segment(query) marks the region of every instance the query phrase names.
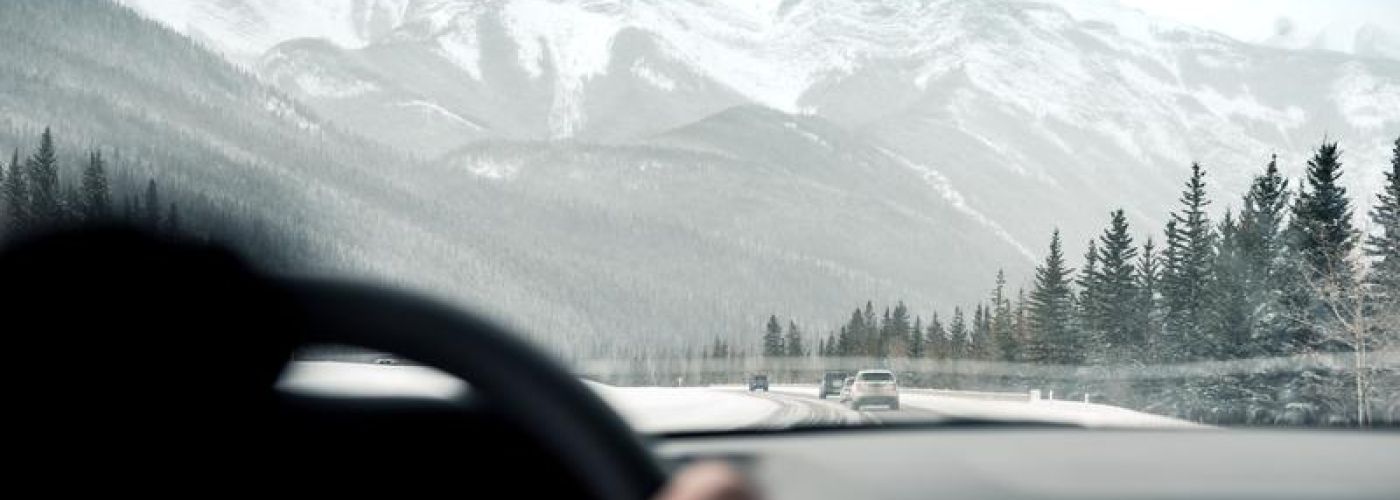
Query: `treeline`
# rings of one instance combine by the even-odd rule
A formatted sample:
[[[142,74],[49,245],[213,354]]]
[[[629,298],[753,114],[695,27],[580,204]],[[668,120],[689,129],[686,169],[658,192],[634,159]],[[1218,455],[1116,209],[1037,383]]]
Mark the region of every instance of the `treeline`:
[[[987,376],[974,385],[1021,390],[1037,388],[1076,400],[1083,397],[1209,423],[1254,424],[1366,425],[1375,420],[1395,422],[1400,391],[1392,356],[1400,325],[1400,143],[1397,139],[1383,189],[1363,218],[1373,226],[1364,229],[1354,226],[1353,203],[1342,184],[1341,150],[1335,142],[1320,145],[1295,188],[1279,172],[1276,156],[1256,175],[1238,207],[1227,208],[1217,221],[1210,217],[1206,170],[1195,163],[1164,229],[1164,244],[1159,248],[1151,237],[1138,245],[1122,208],[1111,212],[1104,231],[1088,242],[1088,250],[1076,268],[1067,263],[1058,229],[1052,233],[1045,261],[1038,266],[1030,290],[1008,294],[1005,276],[999,272],[988,300],[969,309],[954,308],[950,316],[930,315],[926,324],[901,302],[879,314],[870,302],[852,311],[844,325],[819,340],[812,356],[869,358],[890,366],[935,367],[906,360],[981,360]],[[783,341],[801,337],[794,322],[785,336],[773,317],[762,337],[763,355],[774,357],[800,354]],[[936,369],[907,376],[932,385],[957,385],[956,373]],[[1207,370],[1157,369],[1184,366],[1215,367]]]
[[[130,173],[115,170],[98,148],[88,151],[81,165],[62,165],[53,131],[45,127],[32,152],[23,156],[19,148],[11,149],[8,164],[0,160],[0,239],[13,238],[31,234],[76,227],[119,225],[140,228],[148,232],[202,241],[213,241],[230,246],[264,267],[287,268],[302,260],[310,248],[299,238],[268,229],[267,225],[246,211],[207,200],[198,192],[163,190],[157,178],[134,179]]]

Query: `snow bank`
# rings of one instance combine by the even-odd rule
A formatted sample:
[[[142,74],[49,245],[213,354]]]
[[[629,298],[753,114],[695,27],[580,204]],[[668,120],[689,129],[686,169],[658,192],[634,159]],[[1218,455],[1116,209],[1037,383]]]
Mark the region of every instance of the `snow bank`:
[[[466,391],[467,385],[459,379],[439,370],[425,366],[381,365],[327,361],[302,361],[289,364],[278,384],[280,389],[306,394],[366,397],[408,396],[450,399],[461,396]]]
[[[948,418],[986,419],[1063,423],[1093,427],[1135,427],[1168,428],[1203,427],[1197,424],[1168,417],[1140,412],[1125,408],[1101,404],[1056,400],[1030,401],[1028,393],[1000,393],[907,388],[901,390],[901,404],[904,408],[923,410]],[[815,398],[817,389],[815,385],[783,385],[770,388],[774,392]],[[835,396],[828,398],[835,404]]]
[[[781,405],[773,401],[749,396],[742,392],[713,388],[619,387],[587,382],[604,400],[615,409],[638,431],[648,433],[674,431],[721,430],[759,426],[781,409]]]
[[[1116,406],[1071,401],[1049,400],[1032,401],[994,400],[978,397],[960,397],[950,393],[938,394],[904,391],[901,395],[901,404],[906,407],[928,410],[953,418],[992,419],[1066,423],[1091,427],[1131,427],[1170,428],[1199,427],[1199,425],[1168,417],[1144,413]]]

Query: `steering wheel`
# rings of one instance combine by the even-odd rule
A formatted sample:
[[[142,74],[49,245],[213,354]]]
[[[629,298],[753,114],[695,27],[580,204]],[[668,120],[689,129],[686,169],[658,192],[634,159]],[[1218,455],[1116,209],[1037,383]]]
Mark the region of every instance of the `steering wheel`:
[[[437,368],[468,382],[471,391],[510,418],[573,471],[601,499],[645,499],[658,491],[665,478],[660,466],[633,431],[582,382],[522,342],[489,323],[432,300],[392,290],[326,281],[295,281],[290,286],[307,319],[306,340],[313,343],[343,344],[391,352]]]

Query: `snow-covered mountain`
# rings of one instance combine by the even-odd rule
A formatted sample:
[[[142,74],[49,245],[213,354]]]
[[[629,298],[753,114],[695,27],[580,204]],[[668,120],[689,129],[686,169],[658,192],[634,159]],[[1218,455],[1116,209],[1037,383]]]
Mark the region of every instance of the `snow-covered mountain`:
[[[489,303],[511,293],[523,301],[584,260],[606,274],[573,281],[575,299],[600,280],[619,289],[634,286],[670,305],[688,299],[686,290],[657,284],[660,275],[701,282],[700,291],[726,290],[724,283],[814,287],[823,280],[841,285],[795,309],[882,294],[964,303],[981,298],[976,283],[1003,266],[1022,280],[1055,226],[1074,244],[1098,233],[1112,208],[1125,207],[1141,235],[1158,233],[1192,161],[1204,163],[1223,211],[1274,152],[1287,173],[1298,174],[1310,149],[1326,137],[1340,139],[1357,200],[1369,200],[1400,125],[1400,61],[1382,58],[1264,46],[1126,11],[1072,14],[1056,4],[1025,0],[369,0],[167,2],[159,0],[118,0],[228,56],[336,125],[429,161],[402,174],[427,205],[476,221],[499,249],[465,256],[448,249],[463,269],[497,269],[506,254],[517,273],[507,293],[466,293]],[[628,300],[619,294],[605,305],[566,308],[539,328],[579,323]],[[704,305],[731,315],[744,303],[789,308],[780,297],[747,292]],[[425,224],[434,241],[463,242],[463,224],[444,215]],[[627,328],[626,321],[659,309],[643,301],[595,329]],[[584,238],[552,225],[570,221],[609,229]],[[666,259],[623,241],[682,252]],[[1386,47],[1388,34],[1372,33],[1369,44]],[[829,200],[844,200],[851,212],[832,210]],[[682,262],[720,273],[680,271]],[[510,222],[521,211],[534,225]],[[748,263],[715,267],[717,261]]]
[[[373,0],[298,2],[231,0],[178,8],[153,0],[122,0],[231,54],[248,56],[263,49],[255,64],[259,73],[336,122],[429,158],[481,139],[542,140],[546,138],[628,144],[739,105],[760,105],[786,112],[821,117],[934,172],[967,204],[1005,226],[1027,246],[1036,246],[1050,225],[1065,225],[1071,234],[1085,234],[1109,208],[1123,204],[1142,222],[1158,222],[1189,162],[1201,160],[1225,189],[1238,192],[1251,172],[1275,151],[1296,172],[1306,150],[1325,135],[1341,139],[1357,169],[1379,164],[1400,120],[1400,62],[1250,45],[1207,31],[1129,13],[1078,19],[1056,5],[1031,1],[713,0]],[[1378,167],[1355,176],[1364,193],[1378,176]],[[1028,215],[1024,193],[1045,193]]]

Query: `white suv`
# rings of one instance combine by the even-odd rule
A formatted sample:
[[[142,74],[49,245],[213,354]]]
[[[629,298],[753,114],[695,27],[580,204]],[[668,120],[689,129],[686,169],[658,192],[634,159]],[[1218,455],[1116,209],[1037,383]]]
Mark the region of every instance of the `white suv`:
[[[899,398],[896,379],[894,373],[888,370],[862,370],[856,374],[850,389],[849,398],[851,408],[857,410],[866,405],[885,405],[894,410],[899,410]]]

